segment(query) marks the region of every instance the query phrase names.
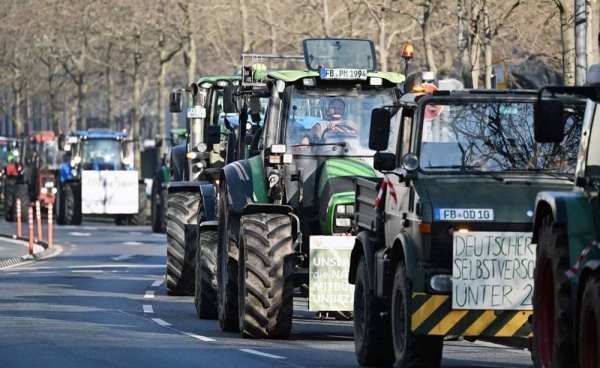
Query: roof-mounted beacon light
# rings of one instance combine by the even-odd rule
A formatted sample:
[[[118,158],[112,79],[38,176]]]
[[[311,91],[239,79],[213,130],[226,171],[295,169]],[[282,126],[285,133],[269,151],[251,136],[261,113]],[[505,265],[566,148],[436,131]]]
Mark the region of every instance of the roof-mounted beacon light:
[[[408,65],[410,64],[410,60],[414,57],[414,48],[412,44],[410,43],[406,43],[403,47],[401,52],[401,56],[404,60],[405,66],[405,76],[408,75]]]

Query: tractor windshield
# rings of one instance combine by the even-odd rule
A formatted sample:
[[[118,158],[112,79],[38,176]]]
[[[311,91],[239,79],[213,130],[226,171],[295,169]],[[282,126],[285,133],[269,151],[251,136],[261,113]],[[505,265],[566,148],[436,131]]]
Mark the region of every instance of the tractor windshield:
[[[8,158],[10,153],[11,153],[8,142],[0,142],[0,169],[8,162]]]
[[[322,156],[367,157],[372,158],[375,152],[368,148],[368,141],[372,109],[394,104],[395,92],[393,88],[379,89],[363,89],[359,86],[353,89],[343,88],[304,88],[296,87],[293,91],[288,113],[287,142],[288,152],[303,156]]]
[[[420,168],[424,171],[434,172],[445,171],[477,171],[498,172],[539,171],[571,174],[575,172],[583,116],[585,104],[566,103],[565,114],[565,138],[560,144],[544,144],[535,142],[533,132],[534,102],[511,102],[485,101],[444,104],[426,104],[421,112],[422,128],[420,147]]]
[[[121,164],[122,143],[118,140],[97,138],[98,139],[91,139],[83,140],[81,144],[82,166],[83,170],[120,170],[122,165]]]
[[[42,149],[43,149],[41,160],[41,166],[49,168],[58,168],[61,162],[59,155],[58,143],[55,141],[48,141],[43,143]]]

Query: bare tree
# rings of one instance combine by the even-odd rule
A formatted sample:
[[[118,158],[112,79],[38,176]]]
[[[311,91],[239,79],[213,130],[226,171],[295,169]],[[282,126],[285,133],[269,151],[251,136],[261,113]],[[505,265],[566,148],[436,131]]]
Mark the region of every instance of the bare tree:
[[[559,11],[560,19],[560,27],[562,46],[563,72],[564,85],[575,85],[575,69],[576,65],[575,54],[575,46],[574,23],[573,3],[565,0],[554,0],[555,3]]]

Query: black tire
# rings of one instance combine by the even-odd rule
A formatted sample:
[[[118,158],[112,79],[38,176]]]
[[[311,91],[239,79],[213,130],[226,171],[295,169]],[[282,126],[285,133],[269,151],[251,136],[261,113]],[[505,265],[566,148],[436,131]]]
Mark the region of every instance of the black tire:
[[[81,188],[79,183],[68,183],[64,186],[65,208],[65,224],[72,225],[79,225],[82,223],[81,200]]]
[[[577,365],[576,353],[573,341],[574,323],[573,315],[574,311],[571,301],[571,290],[570,283],[565,273],[570,267],[570,263],[567,237],[564,229],[557,229],[551,216],[544,218],[538,233],[538,241],[534,279],[533,304],[533,327],[534,337],[532,353],[535,367],[548,368],[572,367]]]
[[[56,221],[58,225],[66,225],[66,205],[64,191],[64,185],[59,183],[57,193],[56,202],[55,200],[56,206]]]
[[[138,187],[138,213],[134,214],[127,215],[128,220],[128,224],[134,226],[142,226],[146,225],[147,217],[146,210],[147,202],[147,198],[146,191],[144,183],[140,183]]]
[[[217,272],[218,298],[218,314],[219,324],[222,330],[226,332],[239,332],[238,278],[237,277],[238,266],[236,260],[229,252],[232,249],[237,249],[237,245],[229,233],[229,210],[227,206],[228,201],[226,183],[222,183],[224,188],[220,195],[218,226]]]
[[[28,222],[28,209],[31,203],[29,195],[28,190],[27,184],[16,183],[14,187],[13,203],[13,218],[17,219],[17,200],[20,200],[21,212],[21,222]]]
[[[292,226],[290,217],[286,215],[261,213],[242,216],[241,221],[240,234],[239,279],[238,283],[239,293],[239,322],[242,335],[257,338],[267,338],[288,339],[292,329],[293,307],[294,270]]]
[[[600,342],[600,278],[597,276],[592,276],[586,283],[582,296],[581,307],[579,313],[578,343],[579,353],[579,367],[587,368],[588,367],[600,367],[600,349],[598,349]]]
[[[167,231],[167,264],[166,271],[167,291],[168,295],[193,295],[195,284],[195,263],[197,239],[197,228],[199,200],[199,192],[180,191],[172,193],[168,196]]]
[[[380,314],[386,311],[386,306],[384,301],[375,297],[374,292],[370,290],[366,262],[363,255],[359,261],[355,282],[354,297],[354,335],[355,351],[357,360],[361,366],[376,366],[391,365],[394,361],[394,348],[393,350],[391,327],[389,318],[383,317]]]
[[[5,220],[11,222],[17,220],[14,216],[14,208],[13,210],[14,202],[14,194],[16,179],[11,177],[5,177],[3,186],[4,202],[4,214]]]
[[[151,211],[152,229],[154,233],[166,233],[166,206],[167,188],[163,189],[160,184],[161,183],[156,183],[156,179],[155,177],[151,198]]]
[[[196,254],[196,258],[195,273],[196,271],[194,302],[199,319],[218,319],[217,294],[217,247],[218,235],[217,230],[208,229],[200,232]]]
[[[413,334],[411,330],[411,317],[412,287],[406,275],[406,271],[404,263],[400,262],[397,267],[393,286],[391,311],[392,317],[392,332],[394,352],[396,360],[395,367],[401,368],[419,366],[432,367],[439,367],[441,364],[443,348],[443,336],[423,336]]]

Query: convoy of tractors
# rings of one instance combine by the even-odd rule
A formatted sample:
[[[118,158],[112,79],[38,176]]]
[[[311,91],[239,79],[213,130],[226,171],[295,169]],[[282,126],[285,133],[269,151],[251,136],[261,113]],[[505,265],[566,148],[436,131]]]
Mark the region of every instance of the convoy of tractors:
[[[587,87],[545,87],[539,90],[449,90],[418,72],[407,75],[378,69],[374,43],[364,39],[304,39],[302,55],[243,54],[241,70],[233,75],[205,77],[170,94],[170,112],[186,114],[186,129],[174,130],[164,142],[167,152],[154,174],[150,200],[151,230],[167,236],[166,285],[168,295],[192,295],[199,319],[217,319],[222,330],[257,339],[286,339],[292,332],[294,297],[308,298],[308,308],[321,318],[353,320],[356,358],[361,366],[440,366],[445,338],[460,336],[466,339],[529,340],[535,367],[599,367],[600,317],[600,210],[598,198],[600,182],[600,129],[595,112],[600,96],[600,64],[589,69]],[[111,215],[117,225],[146,225],[146,191],[133,164],[131,143],[125,133],[94,129],[55,136],[53,132],[33,132],[16,140],[0,139],[4,212],[7,221],[15,221],[19,198],[23,214],[30,202],[53,203],[59,224],[81,224],[84,215]],[[268,69],[266,64],[302,62],[303,66],[292,69]],[[411,52],[402,55],[408,64]]]

